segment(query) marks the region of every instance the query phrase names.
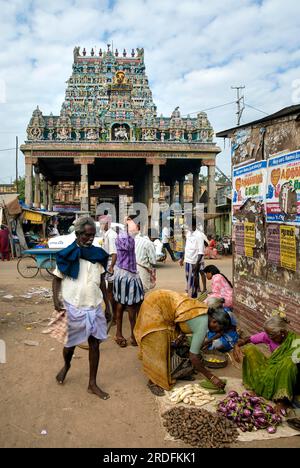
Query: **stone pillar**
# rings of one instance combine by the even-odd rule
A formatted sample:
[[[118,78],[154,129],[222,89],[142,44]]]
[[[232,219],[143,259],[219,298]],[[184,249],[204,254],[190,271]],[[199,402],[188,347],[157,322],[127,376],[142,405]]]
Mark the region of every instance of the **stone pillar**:
[[[81,163],[81,191],[80,195],[81,201],[81,211],[89,212],[89,192],[88,171],[88,164]]]
[[[33,202],[33,198],[32,181],[32,163],[25,160],[25,204],[31,207]]]
[[[160,165],[158,164],[156,164],[152,166],[152,173],[153,181],[152,179],[153,187],[153,199],[158,202],[160,197]]]
[[[196,214],[196,204],[199,203],[200,195],[200,184],[199,179],[200,169],[198,169],[193,171],[193,208],[195,216]]]
[[[42,207],[47,210],[48,208],[48,185],[46,180],[44,176],[42,175],[41,175],[42,193]]]
[[[171,180],[170,185],[170,206],[175,203],[175,194],[176,182],[175,180]]]
[[[34,199],[34,207],[36,208],[40,208],[41,195],[40,192],[40,175],[38,166],[35,165],[34,168],[35,176],[35,180]]]
[[[215,171],[215,163],[213,160],[213,164],[208,165],[208,201],[207,212],[210,214],[214,214],[216,211],[216,192]],[[214,235],[215,232],[214,219],[210,219],[209,221],[208,219],[207,230],[207,234]]]
[[[179,178],[179,202],[182,208],[183,211],[184,209],[184,186],[185,178],[181,178],[180,180]]]
[[[159,209],[160,187],[160,165],[155,163],[152,167],[152,197],[153,195],[151,210],[150,217],[149,221],[151,221],[149,225],[151,228],[152,235],[159,235]]]
[[[48,187],[48,211],[52,211],[53,209],[53,187],[52,182],[48,181],[47,183]]]

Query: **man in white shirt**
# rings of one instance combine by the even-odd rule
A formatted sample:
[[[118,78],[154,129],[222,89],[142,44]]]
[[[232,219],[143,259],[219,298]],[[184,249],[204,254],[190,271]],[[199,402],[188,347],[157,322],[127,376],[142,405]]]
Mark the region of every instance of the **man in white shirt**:
[[[199,239],[199,248],[198,269],[199,267],[198,277],[199,279],[199,273],[200,275],[202,280],[203,288],[203,292],[207,291],[206,290],[206,276],[204,272],[203,271],[205,267],[205,244],[208,245],[209,241],[203,230],[203,226],[200,224],[196,230],[195,232]],[[200,282],[199,285],[200,287]]]
[[[89,362],[90,366],[88,392],[95,394],[105,401],[110,395],[98,388],[96,380],[100,354],[99,344],[107,338],[107,324],[105,315],[101,305],[103,299],[107,307],[107,300],[105,280],[105,271],[108,255],[103,249],[92,245],[96,232],[96,225],[91,217],[82,217],[77,220],[75,224],[76,239],[71,245],[57,253],[57,267],[53,274],[53,300],[56,311],[66,314],[67,322],[67,336],[63,351],[64,366],[56,376],[57,383],[63,384],[66,376],[70,368],[73,355],[76,346],[86,341],[89,343]],[[60,299],[60,292],[63,300],[63,304]]]
[[[170,242],[170,232],[168,228],[168,227],[165,226],[162,230],[162,239],[163,247],[169,254],[174,263],[175,261],[176,263],[176,258],[175,258],[173,250],[171,249]]]
[[[186,291],[191,298],[197,298],[198,294],[199,286],[199,250],[201,245],[199,237],[196,231],[196,221],[193,217],[192,224],[192,231],[187,231],[186,236],[186,241],[185,246],[184,257],[180,261],[181,267],[185,262],[186,287]]]
[[[135,249],[137,268],[139,275],[143,285],[144,293],[148,292],[151,289],[155,286],[154,282],[155,276],[156,254],[155,246],[148,236],[141,234],[140,229],[140,225],[138,224],[138,228],[139,232],[135,238]]]

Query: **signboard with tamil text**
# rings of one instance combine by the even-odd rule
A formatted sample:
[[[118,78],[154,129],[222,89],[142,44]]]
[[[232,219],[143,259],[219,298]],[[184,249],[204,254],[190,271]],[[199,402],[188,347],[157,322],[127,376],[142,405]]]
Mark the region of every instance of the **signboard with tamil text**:
[[[236,222],[235,214],[244,203],[249,199],[250,199],[264,203],[265,199],[265,194],[267,174],[267,161],[261,161],[249,164],[242,167],[233,167],[233,189],[232,200],[233,218],[233,222]]]
[[[266,204],[266,220],[270,223],[280,223],[296,225],[300,225],[300,151],[297,151],[276,156],[268,160],[268,168]]]

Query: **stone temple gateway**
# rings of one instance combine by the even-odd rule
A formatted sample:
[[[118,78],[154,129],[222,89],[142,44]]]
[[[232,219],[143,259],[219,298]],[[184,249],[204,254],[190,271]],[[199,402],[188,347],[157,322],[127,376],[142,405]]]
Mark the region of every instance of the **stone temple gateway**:
[[[27,141],[20,147],[25,156],[26,194],[26,203],[30,206],[40,207],[42,193],[44,206],[52,210],[53,187],[61,181],[81,182],[81,211],[89,211],[90,188],[96,181],[127,181],[133,188],[134,201],[146,204],[150,212],[153,203],[159,199],[159,184],[164,183],[170,186],[171,202],[174,202],[174,186],[178,181],[180,204],[184,204],[184,181],[187,174],[193,173],[193,204],[199,203],[199,174],[201,166],[208,166],[208,213],[215,213],[215,159],[220,150],[213,141],[214,132],[205,112],[200,112],[196,118],[181,117],[178,106],[169,117],[158,116],[145,70],[144,49],[133,49],[130,53],[113,51],[109,44],[106,51],[95,52],[92,48],[89,57],[84,49],[80,54],[80,48],[75,46],[71,77],[67,81],[66,95],[58,117],[52,114],[45,116],[38,107],[33,113],[27,128]],[[213,219],[207,228],[213,231]],[[35,189],[33,198],[32,181],[33,176]]]

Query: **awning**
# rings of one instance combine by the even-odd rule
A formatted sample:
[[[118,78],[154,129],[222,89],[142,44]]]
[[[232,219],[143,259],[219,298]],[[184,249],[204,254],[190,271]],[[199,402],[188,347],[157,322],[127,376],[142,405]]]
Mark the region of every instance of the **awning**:
[[[23,212],[23,219],[29,221],[34,224],[39,224],[43,223],[44,219],[43,215],[41,213],[25,210]]]
[[[22,211],[21,207],[18,200],[18,194],[1,194],[0,197],[0,207],[5,207],[7,211],[10,216],[15,216],[21,213]]]
[[[55,216],[56,216],[60,213],[56,212],[44,211],[38,211],[31,209],[27,208],[23,208],[23,219],[27,220],[33,222],[31,223],[39,224],[43,223],[45,220],[45,218],[49,218]]]

